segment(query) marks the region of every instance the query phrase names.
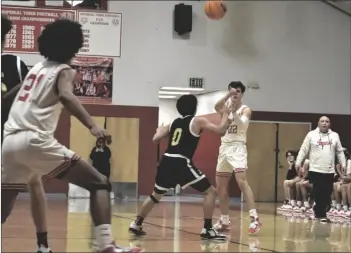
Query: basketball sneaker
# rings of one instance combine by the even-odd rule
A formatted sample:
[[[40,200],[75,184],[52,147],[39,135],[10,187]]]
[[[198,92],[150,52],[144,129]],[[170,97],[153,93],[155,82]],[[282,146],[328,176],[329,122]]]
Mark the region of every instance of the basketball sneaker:
[[[136,253],[143,252],[143,249],[138,247],[121,247],[117,245],[116,245],[109,247],[101,251],[96,251],[96,253],[121,253],[123,252],[128,253],[126,252],[132,253]]]
[[[250,216],[250,220],[249,233],[253,234],[259,232],[260,229],[262,225],[262,223],[260,222],[258,217]]]
[[[223,234],[220,234],[217,230],[213,228],[207,229],[203,228],[200,234],[200,236],[202,239],[211,240],[225,241],[227,240],[227,236]]]
[[[136,236],[145,236],[146,234],[146,232],[144,231],[142,226],[139,226],[135,224],[137,223],[133,222],[130,224],[129,231],[129,232]]]
[[[230,220],[228,224],[224,224],[222,220],[220,218],[214,226],[213,225],[214,229],[215,229],[220,232],[229,232],[231,229],[231,224]]]
[[[37,250],[37,253],[52,253],[51,249],[47,247],[43,246],[45,245],[40,245]]]

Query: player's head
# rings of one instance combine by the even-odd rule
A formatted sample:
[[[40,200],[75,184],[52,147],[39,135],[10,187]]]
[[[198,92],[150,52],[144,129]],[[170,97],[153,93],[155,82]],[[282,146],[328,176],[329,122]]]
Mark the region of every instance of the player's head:
[[[83,33],[80,24],[76,22],[64,19],[48,24],[42,32],[38,39],[39,49],[40,54],[49,60],[61,63],[69,64],[72,59],[83,45]]]
[[[12,22],[6,15],[2,14],[1,15],[1,45],[2,49],[5,41],[6,34],[7,35],[12,28]]]
[[[319,119],[318,123],[318,127],[321,132],[325,133],[329,131],[330,127],[330,119],[328,117],[324,116],[323,116]]]
[[[285,155],[288,162],[294,162],[296,158],[297,154],[297,152],[293,150],[288,150]]]
[[[195,115],[197,110],[197,106],[198,102],[196,96],[190,94],[188,95],[184,95],[182,96],[177,100],[176,107],[180,115],[184,117],[184,116],[191,115]]]
[[[246,88],[244,84],[240,81],[232,81],[234,82],[230,82],[228,86],[228,91],[232,90],[230,89],[235,89],[237,93],[237,94],[232,96],[232,99],[236,100],[240,100],[245,92]]]

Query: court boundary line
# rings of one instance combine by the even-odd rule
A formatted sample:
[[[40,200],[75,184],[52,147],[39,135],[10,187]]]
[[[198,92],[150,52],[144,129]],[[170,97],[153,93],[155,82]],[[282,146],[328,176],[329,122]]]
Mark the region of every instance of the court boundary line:
[[[195,235],[199,235],[199,234],[185,230],[181,229],[177,229],[173,227],[169,226],[163,226],[156,224],[148,222],[142,222],[145,224],[150,225],[155,227],[164,228],[175,230],[189,234]],[[131,218],[123,216],[116,214],[112,214],[112,216],[128,220],[134,221],[134,218]],[[238,242],[230,239],[229,242],[240,246],[240,245],[250,247],[250,245],[243,243]],[[270,252],[277,253],[283,253],[278,251],[277,251],[260,247],[260,249]]]

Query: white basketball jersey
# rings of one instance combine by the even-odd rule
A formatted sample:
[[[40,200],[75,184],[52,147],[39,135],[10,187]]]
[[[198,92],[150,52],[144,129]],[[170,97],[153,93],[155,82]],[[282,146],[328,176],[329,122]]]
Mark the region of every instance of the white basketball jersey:
[[[248,124],[243,124],[239,118],[242,114],[243,110],[249,106],[243,105],[236,111],[236,114],[231,112],[230,113],[228,117],[229,125],[227,130],[224,136],[221,138],[222,144],[226,144],[236,142],[241,142],[246,143],[246,135],[248,127]],[[230,106],[230,103],[227,103],[227,106]]]
[[[5,136],[18,131],[34,131],[46,136],[53,136],[57,126],[60,115],[62,110],[62,106],[59,100],[56,83],[58,74],[64,69],[69,69],[71,66],[64,64],[60,64],[49,61],[44,61],[35,65],[29,72],[24,80],[22,85],[13,103],[9,114],[9,118],[4,127],[4,136]]]

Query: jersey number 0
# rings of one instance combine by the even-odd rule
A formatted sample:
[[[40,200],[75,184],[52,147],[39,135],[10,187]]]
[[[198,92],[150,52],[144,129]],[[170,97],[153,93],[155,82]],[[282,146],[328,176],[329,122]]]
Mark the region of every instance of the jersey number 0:
[[[173,134],[171,145],[174,146],[178,145],[182,134],[182,130],[181,128],[177,128],[177,130],[176,128]]]

